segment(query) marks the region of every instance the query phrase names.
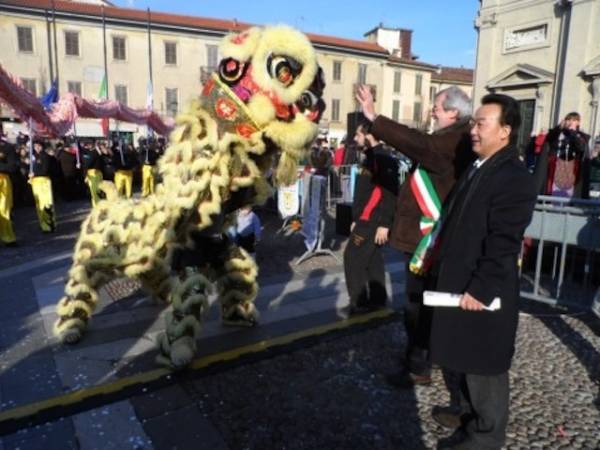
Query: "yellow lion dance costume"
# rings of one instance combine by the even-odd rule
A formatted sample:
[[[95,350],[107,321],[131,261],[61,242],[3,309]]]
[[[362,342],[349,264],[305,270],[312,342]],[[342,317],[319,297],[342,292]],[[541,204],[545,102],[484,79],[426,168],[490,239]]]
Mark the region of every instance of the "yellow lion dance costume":
[[[284,26],[251,29],[224,37],[220,48],[222,56],[218,69],[204,85],[201,98],[177,118],[177,127],[171,134],[169,147],[157,164],[163,183],[158,185],[155,195],[142,199],[120,200],[106,188],[107,200],[99,202],[83,222],[65,289],[65,296],[58,302],[55,332],[63,342],[74,343],[80,340],[97,302],[99,289],[106,283],[124,276],[140,281],[144,289],[156,298],[169,302],[172,308],[166,318],[166,330],[158,336],[159,362],[177,368],[187,365],[194,357],[203,312],[207,309],[211,283],[217,284],[223,321],[230,324],[251,325],[256,322],[257,312],[253,303],[257,293],[257,266],[248,254],[228,241],[223,234],[231,216],[240,206],[263,203],[272,192],[265,175],[276,162],[275,178],[277,183],[288,184],[295,180],[297,162],[316,137],[317,125],[324,107],[321,97],[324,85],[313,47],[303,34]]]

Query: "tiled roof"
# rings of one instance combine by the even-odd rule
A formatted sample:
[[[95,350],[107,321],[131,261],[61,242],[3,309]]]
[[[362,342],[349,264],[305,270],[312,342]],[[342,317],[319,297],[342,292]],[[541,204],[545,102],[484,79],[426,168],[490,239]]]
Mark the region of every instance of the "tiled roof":
[[[420,61],[412,59],[402,58],[395,56],[390,56],[387,60],[391,63],[402,64],[409,65],[431,70],[437,70],[438,66]]]
[[[213,30],[219,32],[239,31],[254,25],[234,20],[228,20],[180,15],[151,11],[151,23]],[[101,17],[103,8],[106,17],[120,19],[146,22],[148,18],[147,11],[139,9],[135,9],[115,7],[105,7],[95,4],[54,0],[55,11]],[[387,51],[376,44],[366,41],[354,40],[322,35],[307,33],[313,44],[338,47],[387,55]],[[52,10],[52,0],[0,0],[0,5],[5,4],[18,6],[24,8],[45,9]]]
[[[432,80],[440,82],[450,82],[469,83],[473,83],[474,73],[473,69],[450,67],[442,66],[438,72],[432,74]]]

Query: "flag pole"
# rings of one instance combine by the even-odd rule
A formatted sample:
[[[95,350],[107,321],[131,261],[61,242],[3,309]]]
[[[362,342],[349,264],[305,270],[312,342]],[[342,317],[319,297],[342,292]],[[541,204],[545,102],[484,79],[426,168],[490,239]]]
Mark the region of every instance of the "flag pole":
[[[74,144],[75,144],[76,160],[76,167],[77,169],[81,168],[81,164],[79,150],[79,145],[77,135],[76,121],[77,119],[76,118],[73,122],[73,134],[75,139]]]
[[[33,120],[31,116],[29,118],[29,132],[30,136],[29,141],[29,174],[33,174],[33,166],[34,162],[33,157],[33,143],[34,135],[33,124]]]
[[[105,12],[104,5],[102,5],[102,22],[103,44],[104,67],[104,75],[106,82],[106,101],[109,97],[108,92],[109,91],[108,87],[108,83],[107,54],[106,31]]]
[[[47,34],[48,57],[50,77],[50,81],[51,83],[54,79],[53,54],[52,49],[51,21],[47,9],[45,9],[46,28]]]
[[[147,8],[147,24],[148,46],[149,69],[149,78],[151,86],[153,87],[153,64],[152,57],[151,34],[151,15],[150,8]],[[153,97],[151,98],[152,102],[150,105],[151,109],[153,109]]]
[[[117,142],[118,150],[119,152],[122,165],[125,167],[125,163],[122,145],[122,142],[120,136],[119,126],[119,122],[117,119],[116,124]]]
[[[147,87],[147,109],[151,111],[154,109],[153,104],[153,64],[151,38],[151,14],[149,6],[147,9],[147,26],[148,48],[148,58],[149,66],[148,64],[149,74],[149,84]],[[149,138],[152,134],[151,128],[147,123],[147,135]]]
[[[58,61],[57,38],[57,33],[55,13],[56,13],[55,4],[55,0],[52,0],[52,16],[53,26],[54,44],[54,48],[55,70],[57,89],[57,96],[59,93],[59,70]]]
[[[102,90],[102,83],[104,86],[104,101],[109,99],[108,69],[107,56],[106,29],[105,10],[104,5],[101,6],[102,14],[102,24],[103,46],[104,71],[104,75],[101,86],[101,92]],[[110,134],[110,118],[103,118],[102,121],[103,129],[103,133],[105,130],[105,137],[108,138]],[[104,131],[104,126],[106,128]]]

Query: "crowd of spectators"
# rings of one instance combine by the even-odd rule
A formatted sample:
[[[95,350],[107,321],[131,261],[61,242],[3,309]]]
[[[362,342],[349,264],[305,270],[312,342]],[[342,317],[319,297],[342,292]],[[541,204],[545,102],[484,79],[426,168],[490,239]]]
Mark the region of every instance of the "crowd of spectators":
[[[165,138],[140,138],[137,146],[117,138],[111,139],[78,138],[67,136],[60,139],[34,139],[35,143],[41,145],[44,153],[48,155],[48,175],[52,181],[53,191],[62,199],[66,201],[89,198],[90,194],[85,182],[87,170],[93,168],[99,170],[103,180],[115,182],[116,172],[120,169],[133,171],[133,186],[141,188],[141,175],[143,165],[154,165],[165,149]],[[28,183],[31,163],[28,135],[19,133],[14,144],[17,158],[17,166],[11,177],[13,184],[13,201],[15,207],[29,207],[34,205],[33,193]]]

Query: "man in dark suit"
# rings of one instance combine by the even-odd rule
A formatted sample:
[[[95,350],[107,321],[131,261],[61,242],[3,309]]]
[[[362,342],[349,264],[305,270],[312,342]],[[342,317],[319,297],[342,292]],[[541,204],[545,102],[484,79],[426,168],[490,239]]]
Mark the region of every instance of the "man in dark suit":
[[[464,438],[460,444],[445,448],[481,450],[499,449],[503,446],[508,419],[509,389],[508,373],[513,355],[518,318],[519,285],[518,280],[518,257],[525,227],[529,224],[536,198],[535,182],[519,158],[515,143],[520,123],[519,107],[515,100],[505,95],[489,94],[482,99],[482,105],[475,114],[471,131],[473,150],[479,156],[472,168],[464,173],[448,199],[441,221],[441,228],[433,253],[430,274],[436,282],[436,291],[462,294],[459,308],[434,307],[431,336],[431,358],[433,363],[461,374],[462,415]],[[484,310],[496,298],[500,298],[501,308],[495,311]]]

